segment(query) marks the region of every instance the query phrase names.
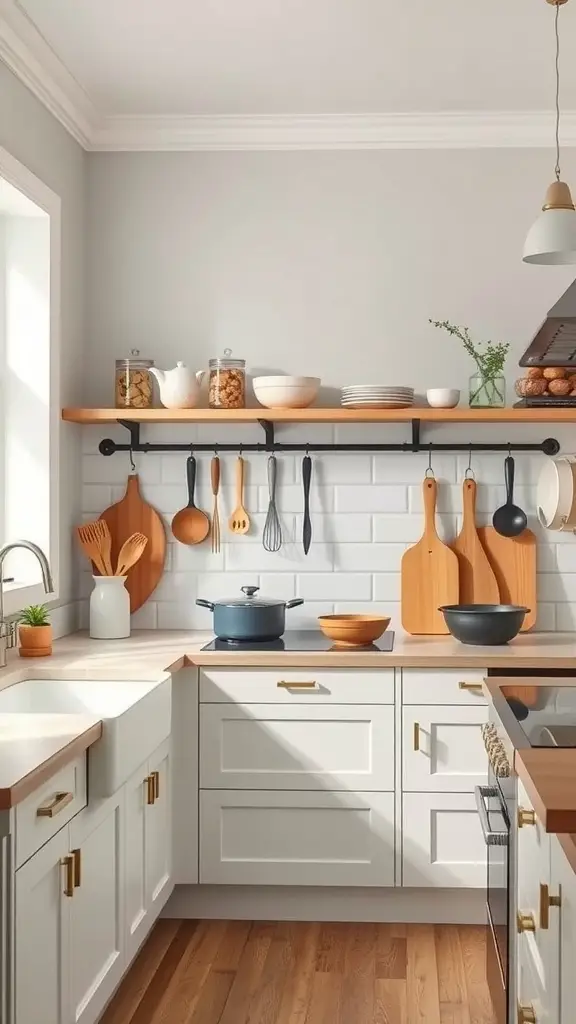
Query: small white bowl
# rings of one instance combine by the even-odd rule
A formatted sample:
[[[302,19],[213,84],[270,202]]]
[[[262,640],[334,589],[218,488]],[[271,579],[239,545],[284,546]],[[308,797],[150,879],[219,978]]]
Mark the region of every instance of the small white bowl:
[[[318,393],[321,382],[320,378],[310,377],[272,376],[254,378],[253,387],[256,398],[261,405],[268,408],[306,408],[313,403]]]
[[[430,406],[434,408],[453,408],[457,406],[459,402],[461,393],[459,389],[441,388],[426,390],[426,398]]]

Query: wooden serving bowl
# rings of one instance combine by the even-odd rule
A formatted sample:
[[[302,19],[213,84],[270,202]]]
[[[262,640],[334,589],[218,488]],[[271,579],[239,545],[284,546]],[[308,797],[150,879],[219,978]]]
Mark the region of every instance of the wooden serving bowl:
[[[332,614],[318,617],[319,626],[322,632],[338,646],[347,647],[356,647],[369,645],[373,643],[383,634],[390,624],[390,617],[381,617],[369,615],[355,614],[342,615]]]

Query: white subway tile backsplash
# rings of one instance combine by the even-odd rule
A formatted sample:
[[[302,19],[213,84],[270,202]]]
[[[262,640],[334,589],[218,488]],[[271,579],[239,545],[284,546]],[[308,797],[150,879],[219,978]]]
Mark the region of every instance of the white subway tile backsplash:
[[[407,510],[407,487],[400,485],[385,486],[373,484],[375,485],[340,485],[335,488],[335,508],[337,512],[402,512]]]
[[[298,595],[307,600],[344,601],[371,600],[372,594],[372,578],[370,574],[337,573],[313,574],[304,574],[298,577],[297,585]]]
[[[286,600],[302,595],[305,605],[288,613],[290,628],[315,628],[317,615],[336,611],[392,614],[394,628],[400,628],[400,561],[405,548],[423,536],[422,482],[428,461],[428,454],[342,453],[313,455],[311,506],[313,541],[308,557],[302,550],[303,498],[300,454],[279,455],[277,501],[283,528],[283,546],[278,553],[265,552],[261,542],[269,499],[266,454],[246,454],[245,503],[252,523],[249,535],[238,537],[228,531],[228,519],[235,505],[236,455],[221,455],[222,481],[220,500],[222,547],[219,554],[212,554],[209,539],[201,545],[188,547],[175,542],[169,529],[174,513],[187,504],[185,452],[178,454],[135,455],[143,496],[164,516],[168,541],[165,573],[151,600],[134,616],[134,628],[212,628],[212,613],[195,605],[196,596],[217,599],[236,595],[243,585],[259,585],[262,595]],[[535,488],[543,458],[538,455],[517,455],[515,501],[525,509],[538,541],[538,630],[576,630],[576,537],[571,533],[545,531],[535,517]],[[128,457],[121,454],[106,459],[97,452],[103,428],[83,429],[82,521],[97,516],[107,505],[123,497],[130,468]],[[454,538],[461,523],[463,475],[468,465],[468,454],[438,453],[432,459],[438,486],[437,531],[446,542]],[[473,454],[472,464],[478,484],[477,522],[490,523],[494,509],[504,502],[503,455]],[[279,426],[284,441],[369,442],[375,438],[373,425],[360,424],[341,426]],[[221,426],[217,438],[213,426],[163,425],[142,428],[143,440],[191,442],[230,439],[230,426]],[[197,504],[211,514],[210,453],[198,455]],[[80,610],[85,623],[92,580],[84,562],[79,575]],[[234,431],[234,440],[253,441],[258,435],[253,424]],[[397,424],[386,435],[389,441],[407,440],[406,424]],[[125,430],[113,424],[106,428],[105,435],[125,442]],[[453,434],[434,429],[434,439],[449,441]]]

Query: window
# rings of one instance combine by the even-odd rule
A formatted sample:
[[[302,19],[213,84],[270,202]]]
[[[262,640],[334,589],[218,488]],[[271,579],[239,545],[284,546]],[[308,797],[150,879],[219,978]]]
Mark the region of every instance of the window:
[[[0,147],[0,543],[24,538],[39,544],[48,556],[57,588],[58,570],[58,461],[59,439],[59,368],[58,364],[60,265],[60,199],[21,164]],[[14,577],[14,583],[5,583],[5,613],[10,614],[29,604],[46,600],[36,559],[29,552],[15,551],[6,558],[3,576]]]

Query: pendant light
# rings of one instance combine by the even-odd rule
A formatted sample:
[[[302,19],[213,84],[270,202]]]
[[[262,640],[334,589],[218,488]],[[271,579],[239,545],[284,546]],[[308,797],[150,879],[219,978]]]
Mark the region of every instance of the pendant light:
[[[560,180],[560,82],[559,59],[560,52],[559,19],[560,7],[568,0],[546,0],[556,8],[554,21],[556,56],[555,64],[556,74],[556,116],[555,129],[556,151],[555,181],[548,187],[542,211],[530,229],[524,247],[523,260],[528,263],[546,265],[563,265],[576,263],[576,213],[568,184]]]

